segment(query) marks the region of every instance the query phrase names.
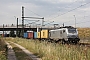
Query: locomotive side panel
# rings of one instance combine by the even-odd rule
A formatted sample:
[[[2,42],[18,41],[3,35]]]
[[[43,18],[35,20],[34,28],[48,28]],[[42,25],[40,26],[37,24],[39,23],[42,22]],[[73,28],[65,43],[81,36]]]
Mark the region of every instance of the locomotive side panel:
[[[63,38],[62,35],[62,30],[60,29],[56,30],[51,30],[50,33],[50,37],[49,35],[50,39],[59,40],[57,39],[62,39]]]
[[[62,30],[62,39],[67,40],[68,39],[67,35],[67,31],[68,32],[66,28],[65,28],[63,29]]]

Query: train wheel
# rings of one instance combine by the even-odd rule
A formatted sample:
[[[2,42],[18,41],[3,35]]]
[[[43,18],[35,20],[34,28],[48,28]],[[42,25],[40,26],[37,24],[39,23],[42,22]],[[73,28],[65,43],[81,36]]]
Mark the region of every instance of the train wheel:
[[[51,42],[50,38],[49,40],[48,38],[48,42]]]
[[[78,44],[78,41],[73,42],[76,44]]]
[[[62,44],[62,42],[60,41],[57,42],[60,44]]]
[[[65,44],[65,40],[61,40],[61,43],[64,44]]]

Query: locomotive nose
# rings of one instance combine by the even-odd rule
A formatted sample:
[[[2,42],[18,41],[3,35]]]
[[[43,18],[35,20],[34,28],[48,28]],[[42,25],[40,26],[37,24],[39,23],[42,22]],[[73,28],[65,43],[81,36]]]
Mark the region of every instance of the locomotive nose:
[[[67,37],[70,38],[78,38],[78,34],[76,33],[69,33]]]

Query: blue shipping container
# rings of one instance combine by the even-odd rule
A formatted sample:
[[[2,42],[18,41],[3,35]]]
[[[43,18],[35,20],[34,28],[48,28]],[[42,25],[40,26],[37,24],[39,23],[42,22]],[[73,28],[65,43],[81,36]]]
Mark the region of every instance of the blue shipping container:
[[[34,38],[37,38],[37,32],[34,32]]]
[[[26,33],[28,32],[24,33],[24,38],[28,38],[28,33]]]

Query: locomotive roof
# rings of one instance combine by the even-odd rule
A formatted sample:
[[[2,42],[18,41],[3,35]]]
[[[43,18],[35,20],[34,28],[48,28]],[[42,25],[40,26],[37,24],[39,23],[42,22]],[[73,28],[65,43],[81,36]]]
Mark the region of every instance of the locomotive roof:
[[[66,26],[64,27],[59,27],[62,28],[75,28],[71,26]]]
[[[64,26],[66,27],[62,27],[55,29],[50,30],[50,31],[61,30],[70,28],[74,28],[75,27],[69,26]],[[77,28],[75,28],[75,29],[76,29]]]

